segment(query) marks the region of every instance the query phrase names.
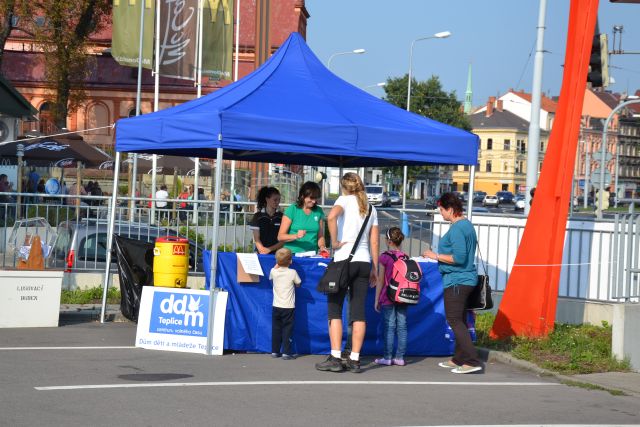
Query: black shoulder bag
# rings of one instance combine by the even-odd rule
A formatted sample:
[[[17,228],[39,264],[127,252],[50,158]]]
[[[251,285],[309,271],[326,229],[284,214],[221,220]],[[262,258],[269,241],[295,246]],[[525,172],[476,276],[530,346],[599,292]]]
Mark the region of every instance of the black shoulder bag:
[[[489,277],[487,273],[486,265],[485,265],[480,251],[479,242],[477,245],[481,263],[485,274],[479,274],[477,284],[469,295],[467,302],[467,309],[472,310],[488,310],[493,308],[493,302],[491,293],[492,291],[489,282]]]
[[[369,205],[368,213],[362,225],[356,240],[350,253],[347,259],[340,261],[336,261],[332,260],[328,265],[316,288],[318,292],[329,294],[337,293],[340,289],[348,287],[349,283],[349,265],[358,246],[372,212],[372,206]]]

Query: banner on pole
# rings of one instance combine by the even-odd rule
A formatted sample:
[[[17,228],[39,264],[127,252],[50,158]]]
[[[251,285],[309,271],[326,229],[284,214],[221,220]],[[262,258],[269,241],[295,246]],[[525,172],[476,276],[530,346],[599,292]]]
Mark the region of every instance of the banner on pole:
[[[203,66],[202,75],[217,79],[231,80],[232,76],[233,28],[233,20],[234,0],[206,0],[205,4],[203,20]]]
[[[112,41],[111,52],[113,57],[120,65],[134,67],[138,67],[139,55],[141,2],[144,2],[144,21],[142,67],[152,69],[154,22],[154,0],[113,0],[113,12]]]
[[[173,0],[160,0],[160,34],[159,38],[160,48],[160,75],[185,79],[195,80],[197,37],[197,26],[198,0],[185,0],[177,2]]]
[[[184,0],[180,2],[173,0],[162,0],[160,8],[161,19],[160,28],[160,75],[193,80],[196,80],[197,37],[197,26],[198,0]],[[203,0],[202,22],[203,28],[202,75],[218,79],[231,79],[232,63],[233,29],[233,0]]]

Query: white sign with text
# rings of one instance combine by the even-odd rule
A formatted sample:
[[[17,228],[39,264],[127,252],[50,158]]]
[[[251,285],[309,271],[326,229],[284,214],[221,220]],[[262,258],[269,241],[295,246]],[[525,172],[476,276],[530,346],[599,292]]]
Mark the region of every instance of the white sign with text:
[[[209,324],[209,307],[210,295],[209,291],[203,291],[187,289],[155,287],[144,287],[139,312],[136,339],[136,347],[159,350],[199,353],[206,354],[207,333]],[[213,293],[214,315],[212,338],[212,354],[221,356],[223,351],[224,331],[228,293],[223,291]]]
[[[59,323],[60,301],[63,271],[0,270],[0,328],[35,327],[57,327]]]

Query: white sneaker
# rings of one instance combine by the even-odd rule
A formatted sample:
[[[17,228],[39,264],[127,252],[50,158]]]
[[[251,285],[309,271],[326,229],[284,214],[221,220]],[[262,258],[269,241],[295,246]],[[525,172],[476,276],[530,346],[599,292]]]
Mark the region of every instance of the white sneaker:
[[[458,368],[460,366],[449,360],[447,361],[446,361],[438,363],[438,366],[444,368],[450,369],[454,368]]]
[[[484,369],[480,366],[476,366],[464,365],[451,370],[452,373],[459,374],[467,374],[475,372],[481,371]]]

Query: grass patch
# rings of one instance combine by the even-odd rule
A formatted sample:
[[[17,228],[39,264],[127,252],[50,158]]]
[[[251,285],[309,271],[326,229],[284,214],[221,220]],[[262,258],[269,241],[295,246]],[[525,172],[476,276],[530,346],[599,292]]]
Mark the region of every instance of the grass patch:
[[[61,304],[101,304],[103,296],[103,287],[93,287],[95,288],[68,290],[62,290],[61,297]],[[119,304],[121,296],[119,289],[112,287],[108,289],[107,296],[107,304]]]
[[[623,391],[615,389],[610,389],[596,385],[596,384],[587,383],[578,381],[565,380],[561,380],[561,384],[562,383],[569,386],[582,388],[589,390],[598,390],[605,391],[615,396],[627,396],[627,394]]]
[[[629,360],[619,361],[612,356],[611,343],[612,327],[604,322],[602,326],[556,324],[553,332],[546,337],[542,338],[511,337],[504,340],[493,340],[488,336],[495,317],[492,313],[482,313],[477,316],[476,322],[477,344],[482,347],[507,352],[516,358],[528,361],[548,370],[568,375],[616,371],[625,372],[630,371]]]

